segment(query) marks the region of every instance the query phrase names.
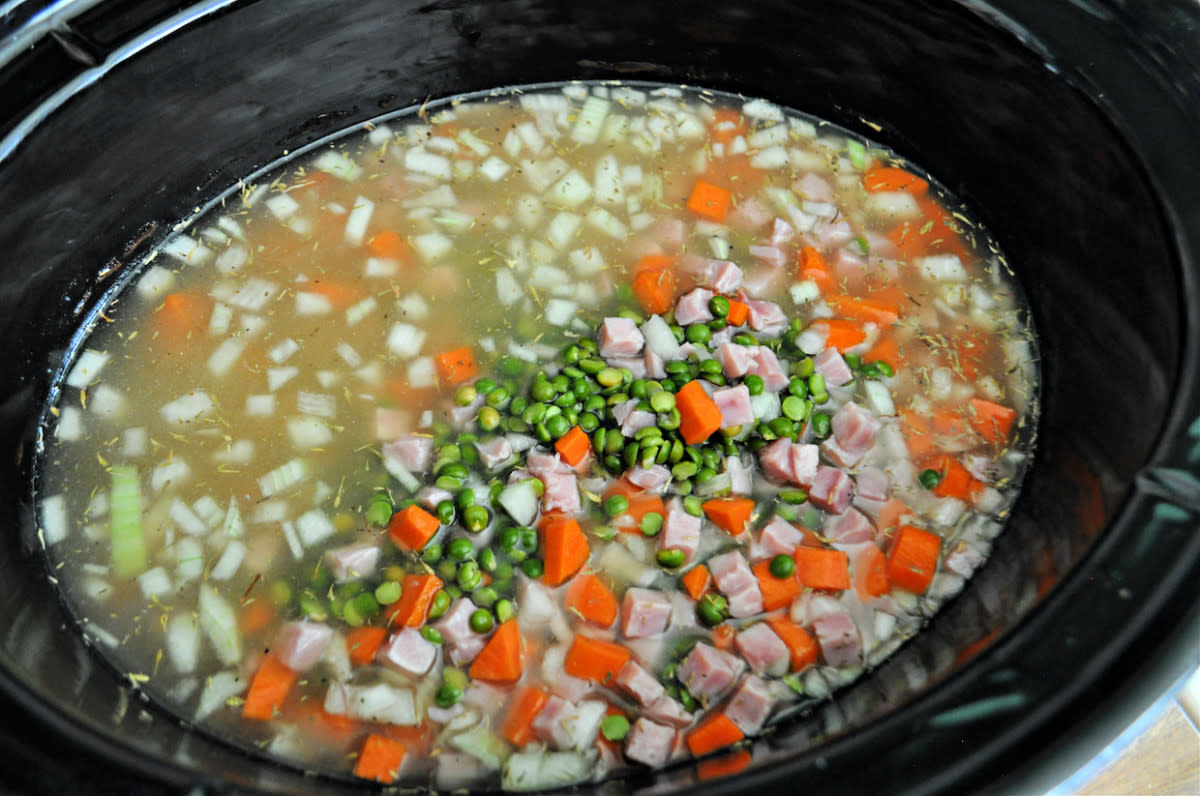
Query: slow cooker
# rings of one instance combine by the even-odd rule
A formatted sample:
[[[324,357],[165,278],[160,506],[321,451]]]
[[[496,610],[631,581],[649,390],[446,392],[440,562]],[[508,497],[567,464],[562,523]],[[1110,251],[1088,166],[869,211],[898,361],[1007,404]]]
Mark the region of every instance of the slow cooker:
[[[359,0],[210,0],[194,3],[153,0],[7,0],[0,5],[0,324],[8,358],[0,392],[4,538],[0,542],[0,716],[4,726],[0,779],[17,792],[367,792],[369,785],[316,780],[188,728],[102,662],[69,621],[40,557],[34,501],[41,403],[82,318],[178,221],[243,175],[328,134],[427,99],[501,86],[571,79],[633,79],[697,85],[762,97],[840,123],[929,168],[991,228],[1029,297],[1041,340],[1042,414],[1036,458],[1017,508],[989,563],[926,630],[867,678],[763,737],[735,758],[668,768],[595,786],[600,793],[777,791],[923,793],[1044,791],[1081,766],[1200,658],[1200,293],[1200,8],[1193,2],[994,0],[845,0],[839,3],[772,0],[615,5],[591,0]]]

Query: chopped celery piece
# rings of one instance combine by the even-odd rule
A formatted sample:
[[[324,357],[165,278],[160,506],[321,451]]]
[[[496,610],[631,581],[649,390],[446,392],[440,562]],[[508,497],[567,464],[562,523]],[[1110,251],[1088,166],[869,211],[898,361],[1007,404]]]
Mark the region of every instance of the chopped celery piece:
[[[147,567],[147,560],[142,525],[142,503],[137,468],[130,466],[116,466],[111,469],[111,497],[110,537],[114,573],[118,578],[125,579],[141,573]]]
[[[237,615],[229,603],[207,584],[201,584],[198,596],[198,610],[200,626],[209,640],[219,660],[226,665],[233,665],[239,663],[241,658],[241,640],[237,620]]]

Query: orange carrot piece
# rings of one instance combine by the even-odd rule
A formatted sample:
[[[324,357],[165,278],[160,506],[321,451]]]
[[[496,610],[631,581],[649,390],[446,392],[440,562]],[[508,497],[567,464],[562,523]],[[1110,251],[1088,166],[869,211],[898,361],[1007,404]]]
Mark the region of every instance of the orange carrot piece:
[[[502,623],[473,661],[468,672],[471,678],[496,683],[513,683],[520,679],[523,673],[522,650],[522,639],[517,620],[513,618]]]
[[[274,619],[276,615],[275,608],[269,600],[260,598],[254,598],[242,604],[238,618],[238,627],[243,635],[254,635],[266,628]]]
[[[178,292],[169,294],[165,297],[162,304],[155,312],[153,319],[154,330],[164,342],[179,344],[185,341],[190,335],[204,332],[208,325],[213,303],[209,297],[198,293]]]
[[[657,267],[638,270],[632,282],[632,289],[643,310],[649,314],[662,314],[668,311],[674,303],[679,280],[672,268]]]
[[[833,275],[832,269],[823,254],[816,247],[806,246],[801,249],[799,260],[799,279],[806,281],[810,281],[816,284],[822,294],[828,294],[836,290],[836,281]]]
[[[854,564],[854,588],[860,599],[867,600],[887,594],[890,590],[890,583],[886,570],[886,560],[882,551],[874,545],[869,545],[857,554]]]
[[[727,323],[732,326],[742,326],[747,322],[749,309],[748,304],[739,300],[733,299],[728,299],[729,303],[729,310],[726,316]]]
[[[726,754],[698,762],[696,768],[699,780],[706,781],[734,775],[745,769],[752,761],[752,754],[747,749],[738,749]]]
[[[567,674],[581,679],[604,684],[611,683],[619,671],[631,659],[631,653],[627,648],[619,644],[589,638],[582,635],[575,635],[564,661],[564,670]]]
[[[890,230],[886,235],[896,246],[901,259],[909,260],[924,255],[946,253],[964,256],[968,253],[967,247],[960,234],[953,226],[953,216],[934,200],[926,196],[917,198],[923,214],[923,218],[903,222]]]
[[[743,739],[744,735],[735,723],[724,713],[720,712],[711,715],[689,732],[686,738],[686,743],[690,751],[696,756],[701,756],[736,743]]]
[[[838,352],[843,352],[860,344],[866,339],[866,333],[861,324],[855,321],[843,319],[823,319],[813,322],[812,326],[826,332],[826,346],[837,348]]]
[[[557,452],[568,465],[575,467],[584,459],[591,447],[591,441],[586,433],[580,426],[576,425],[556,441],[554,446]]]
[[[439,383],[443,386],[455,386],[465,382],[474,380],[479,376],[479,372],[475,357],[470,347],[465,346],[434,356],[435,369]]]
[[[385,612],[389,626],[397,625],[408,627],[418,627],[427,620],[429,608],[436,594],[442,587],[442,582],[438,577],[429,574],[415,575],[406,575],[402,583],[402,591],[400,599],[387,608]]]
[[[318,294],[326,297],[335,308],[343,309],[355,303],[361,296],[360,291],[352,285],[342,282],[338,282],[321,279],[307,283],[304,287],[304,291]]]
[[[881,326],[888,326],[894,324],[899,320],[900,306],[894,302],[882,298],[872,297],[862,297],[858,298],[839,294],[834,294],[826,297],[826,301],[836,314],[845,318],[865,323],[871,322]]]
[[[869,170],[863,176],[863,186],[868,192],[899,191],[906,191],[916,196],[924,195],[928,188],[928,182],[922,178],[902,169],[895,167],[880,166]]]
[[[723,222],[727,216],[732,203],[732,195],[729,190],[704,180],[697,180],[689,197],[686,202],[686,207],[695,214],[703,218],[719,223]]]
[[[677,261],[676,257],[672,255],[658,254],[646,254],[641,257],[634,263],[633,272],[635,275],[649,271],[661,271],[663,270],[674,271]]]
[[[572,580],[567,589],[564,604],[567,611],[572,612],[585,620],[606,628],[612,625],[620,611],[616,597],[606,584],[594,574],[582,574]]]
[[[790,656],[790,667],[792,671],[799,671],[817,662],[819,654],[819,645],[809,632],[783,615],[777,615],[766,620],[771,629],[776,633],[788,648]]]
[[[421,550],[430,540],[440,527],[440,523],[436,517],[417,504],[412,504],[393,515],[389,525],[389,536],[398,547],[413,551]]]
[[[714,647],[724,651],[732,651],[735,645],[735,639],[736,633],[733,627],[728,624],[724,623],[713,629],[712,642]]]
[[[752,570],[758,580],[763,599],[764,610],[771,611],[790,605],[794,598],[800,594],[802,588],[794,575],[782,578],[778,578],[770,572],[770,559],[764,559],[753,565]]]
[[[845,590],[851,587],[847,554],[839,550],[824,548],[798,547],[793,554],[795,565],[795,577],[802,586],[814,589],[833,590]]]
[[[271,720],[281,708],[298,677],[298,673],[273,657],[265,656],[253,677],[245,697],[242,713],[244,718],[255,720]]]
[[[879,336],[874,345],[862,356],[863,361],[870,363],[883,361],[895,371],[899,371],[903,361],[903,355],[895,338],[889,334]]]
[[[721,410],[703,388],[698,380],[693,380],[684,385],[676,394],[676,406],[680,415],[679,432],[687,444],[696,444],[704,441],[720,428],[722,420]]]
[[[710,128],[710,139],[716,143],[728,143],[745,133],[745,119],[741,112],[730,108],[716,110]]]
[[[731,535],[738,536],[747,530],[755,504],[753,499],[738,497],[713,498],[702,503],[702,508],[706,516],[717,526]]]
[[[500,734],[513,745],[519,748],[534,740],[535,736],[532,726],[533,719],[542,709],[549,697],[546,691],[535,686],[527,686],[518,691],[509,703],[500,727]]]
[[[915,460],[923,459],[933,452],[936,448],[932,425],[927,417],[910,409],[903,409],[899,412],[900,422],[899,426],[904,437],[911,457]]]
[[[983,483],[972,476],[968,470],[954,457],[947,455],[942,455],[924,463],[927,468],[936,470],[941,476],[939,482],[931,492],[940,497],[953,497],[970,503],[984,487]]]
[[[699,600],[707,592],[711,584],[711,574],[705,564],[699,564],[681,577],[681,582],[692,600]]]
[[[393,230],[385,230],[377,233],[369,238],[366,242],[366,248],[371,255],[379,258],[404,261],[410,258],[411,248],[403,236]]]
[[[373,626],[362,626],[364,627],[353,628],[346,633],[345,641],[350,661],[354,665],[363,666],[372,662],[378,648],[386,637],[388,631],[384,628]]]
[[[980,398],[972,398],[969,402],[969,421],[972,428],[978,435],[990,443],[997,446],[1005,444],[1011,435],[1012,428],[1017,416],[1017,410]]]
[[[902,523],[903,518],[911,514],[911,509],[901,500],[897,498],[890,498],[880,509],[875,519],[875,523],[878,533],[892,536]]]
[[[911,525],[903,525],[896,534],[887,557],[886,571],[889,581],[894,585],[911,592],[922,593],[927,589],[935,573],[940,552],[942,539],[937,535]]]
[[[665,517],[665,505],[661,497],[634,485],[623,479],[619,479],[613,482],[606,490],[603,496],[605,500],[614,495],[622,495],[628,500],[629,506],[625,513],[629,515],[632,523],[627,525],[623,524],[618,526],[619,530],[640,533],[640,526],[645,515],[649,513],[657,513]]]
[[[365,779],[371,779],[384,784],[394,783],[407,752],[404,744],[377,733],[371,733],[364,742],[359,754],[354,771],[355,776]]]
[[[575,575],[586,563],[590,554],[590,545],[578,522],[574,519],[555,516],[545,518],[540,527],[544,557],[543,582],[551,586],[560,585]]]

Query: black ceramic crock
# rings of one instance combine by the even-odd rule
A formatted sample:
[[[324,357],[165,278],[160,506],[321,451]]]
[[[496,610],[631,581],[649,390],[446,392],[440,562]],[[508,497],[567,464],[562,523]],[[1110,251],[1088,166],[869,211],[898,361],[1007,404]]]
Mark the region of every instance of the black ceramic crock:
[[[1197,383],[1200,252],[1200,23],[1195,2],[999,0],[791,2],[780,0],[650,3],[453,0],[282,0],[185,2],[65,0],[56,3],[0,1],[0,332],[6,359],[0,386],[0,709],[4,730],[0,779],[21,792],[358,792],[365,784],[305,777],[180,726],[94,656],[67,620],[39,558],[33,500],[39,413],[52,378],[82,319],[174,222],[245,174],[326,134],[429,98],[499,86],[579,78],[621,78],[692,84],[760,96],[840,123],[920,162],[965,200],[994,233],[1028,294],[1041,340],[1042,415],[1036,459],[1010,527],[982,572],[918,639],[857,685],[728,759],[652,772],[597,787],[598,792],[750,792],[861,793],[1038,792],[1074,771],[1200,658],[1197,619],[1200,602],[1200,387]]]

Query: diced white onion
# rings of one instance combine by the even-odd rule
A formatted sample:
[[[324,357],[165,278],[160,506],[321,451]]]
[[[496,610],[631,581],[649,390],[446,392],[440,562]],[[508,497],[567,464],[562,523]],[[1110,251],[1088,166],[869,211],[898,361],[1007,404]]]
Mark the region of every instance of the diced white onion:
[[[150,266],[137,282],[136,291],[139,296],[150,301],[157,301],[167,294],[174,285],[175,281],[175,275],[167,269],[160,266]]]
[[[167,622],[165,634],[165,644],[167,655],[177,673],[188,674],[195,670],[199,657],[200,629],[196,620],[190,612],[175,612]]]
[[[169,514],[172,521],[184,532],[193,535],[206,535],[209,530],[208,524],[194,513],[192,509],[183,501],[176,499],[171,504]]]
[[[207,361],[207,368],[212,375],[219,378],[227,375],[241,357],[247,346],[246,339],[239,337],[232,337],[224,340],[214,349]]]
[[[290,489],[307,479],[311,473],[307,461],[301,458],[295,458],[261,476],[258,481],[261,490],[264,497],[270,497]]]
[[[332,442],[333,434],[327,423],[315,417],[301,415],[288,418],[286,425],[289,437],[295,449],[299,451],[305,451],[325,446]]]
[[[96,381],[103,369],[110,359],[110,355],[105,352],[97,351],[93,349],[85,349],[79,356],[76,361],[65,381],[68,386],[78,389],[83,389]]]
[[[314,160],[314,165],[319,169],[334,176],[346,181],[352,181],[358,178],[362,170],[358,164],[343,153],[331,150],[326,150]]]
[[[215,252],[202,243],[181,233],[173,236],[163,243],[162,248],[163,252],[174,257],[187,265],[202,265],[212,260]]]
[[[225,665],[232,666],[241,662],[241,640],[236,615],[229,603],[208,585],[202,583],[199,588],[198,601],[199,624],[210,642],[219,660]]]
[[[294,340],[290,338],[286,338],[273,346],[268,352],[268,358],[272,360],[275,364],[282,364],[294,354],[300,350],[300,345]]]
[[[358,323],[376,309],[377,303],[374,297],[369,296],[350,306],[346,311],[347,325],[352,326]]]
[[[136,578],[143,598],[148,600],[153,597],[165,594],[171,591],[173,586],[170,576],[163,567],[157,566],[144,572]]]
[[[411,324],[401,322],[393,325],[387,337],[387,348],[394,355],[400,358],[409,359],[417,356],[420,352],[427,335],[425,330]]]
[[[57,494],[41,499],[41,518],[40,527],[43,542],[46,546],[51,546],[63,540],[69,533],[69,526],[65,496],[61,494]]]
[[[333,523],[325,513],[318,509],[313,509],[300,516],[296,521],[296,529],[301,542],[307,547],[311,547],[327,539],[335,533],[336,529]]]
[[[160,412],[164,420],[170,425],[177,425],[188,424],[207,416],[215,407],[215,403],[206,391],[196,390],[179,397],[161,407]]]

